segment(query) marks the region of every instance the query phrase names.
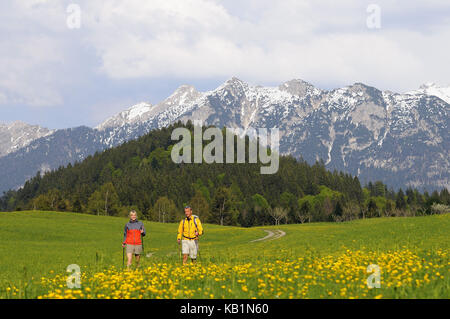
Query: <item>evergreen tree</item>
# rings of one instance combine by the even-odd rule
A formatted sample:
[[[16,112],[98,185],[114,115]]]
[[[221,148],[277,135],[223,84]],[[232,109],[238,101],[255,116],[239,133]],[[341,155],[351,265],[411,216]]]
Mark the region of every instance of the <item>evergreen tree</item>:
[[[368,203],[371,198],[377,207],[377,217],[381,212],[389,216],[394,213],[394,202],[407,216],[419,211],[430,214],[433,203],[449,203],[449,191],[444,189],[431,195],[407,188],[406,194],[399,194],[379,181],[369,183],[363,188],[357,177],[336,170],[332,172],[326,170],[323,160],[311,165],[302,159],[296,159],[291,156],[280,156],[279,171],[275,174],[263,176],[260,172],[261,163],[213,164],[173,163],[170,154],[175,142],[170,139],[174,128],[185,127],[192,131],[192,123],[183,124],[179,122],[168,127],[153,131],[139,138],[88,157],[84,160],[55,170],[44,175],[38,174],[26,182],[20,190],[6,192],[0,199],[0,210],[34,209],[83,211],[97,214],[124,215],[133,207],[147,218],[159,221],[161,216],[155,205],[161,198],[170,203],[170,213],[164,213],[164,221],[175,221],[182,216],[182,206],[188,202],[199,215],[205,215],[209,208],[210,215],[204,217],[208,221],[230,225],[240,224],[246,226],[266,225],[274,222],[268,211],[277,206],[288,210],[288,222],[325,221],[336,219],[342,210],[342,220],[354,219],[360,212],[362,217],[368,214]]]
[[[406,204],[405,196],[401,188],[400,189],[397,194],[396,199],[396,208],[401,210],[406,209]]]

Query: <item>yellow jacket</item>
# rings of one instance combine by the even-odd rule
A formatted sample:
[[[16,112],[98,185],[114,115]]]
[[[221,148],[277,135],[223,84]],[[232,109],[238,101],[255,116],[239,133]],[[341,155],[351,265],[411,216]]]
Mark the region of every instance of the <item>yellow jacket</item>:
[[[198,236],[196,236],[196,231],[200,235],[204,234],[203,233],[203,228],[200,219],[196,216],[192,215],[190,219],[185,218],[181,220],[179,225],[177,239],[188,239],[192,240],[194,239],[198,239]],[[195,218],[195,223],[194,221]]]

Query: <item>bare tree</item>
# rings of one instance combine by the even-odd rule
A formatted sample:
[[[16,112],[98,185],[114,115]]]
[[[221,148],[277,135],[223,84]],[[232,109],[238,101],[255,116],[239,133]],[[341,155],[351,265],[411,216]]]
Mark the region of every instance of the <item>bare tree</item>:
[[[175,221],[177,217],[177,210],[175,204],[172,200],[165,196],[161,197],[160,196],[154,205],[152,211],[152,217],[153,219],[163,223]]]
[[[301,211],[296,211],[296,216],[300,222],[301,224],[305,223],[308,218],[311,218],[307,215],[303,214],[303,212]]]
[[[344,206],[343,211],[342,221],[348,221],[352,220],[357,219],[360,212],[360,210],[359,206],[355,203],[353,203],[351,202]]]
[[[223,225],[224,215],[225,210],[225,206],[226,200],[223,200],[222,204],[220,208],[220,225],[224,226]]]
[[[288,210],[284,208],[280,207],[277,207],[273,209],[269,208],[268,213],[269,211],[269,215],[275,220],[275,225],[280,225],[280,220],[284,219],[282,218],[286,219],[288,214]]]
[[[433,203],[430,210],[431,210],[431,214],[445,214],[450,213],[450,206],[442,204],[437,203]]]
[[[230,189],[225,187],[220,187],[216,192],[213,200],[212,209],[212,217],[218,221],[220,225],[224,225],[225,218],[231,216],[232,202],[232,193]]]
[[[109,191],[107,188],[105,195],[105,215],[108,215],[108,199]]]
[[[303,203],[296,212],[295,211],[296,216],[301,223],[305,223],[307,219],[310,224],[311,220],[311,214],[312,216],[311,209],[312,211],[311,204],[307,201]]]
[[[164,201],[160,201],[157,203],[158,209],[158,222],[161,222],[161,213],[163,217],[163,223],[165,222],[166,208],[166,201],[162,200]]]

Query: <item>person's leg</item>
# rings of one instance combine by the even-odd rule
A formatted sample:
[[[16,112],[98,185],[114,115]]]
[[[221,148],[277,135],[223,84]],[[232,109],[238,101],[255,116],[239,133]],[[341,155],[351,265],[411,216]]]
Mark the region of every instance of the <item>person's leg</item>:
[[[137,253],[135,256],[136,263],[136,267],[139,267],[140,257],[139,253],[138,255]]]
[[[136,266],[139,267],[140,259],[140,257],[142,253],[142,245],[138,245],[136,246],[135,247],[135,251],[134,251],[136,262]]]
[[[131,245],[127,244],[126,247],[127,264],[127,269],[130,269],[132,262],[132,256],[134,249],[133,245]]]
[[[197,256],[197,249],[196,242],[193,240],[191,240],[190,243],[190,255],[191,261],[194,265],[195,264]]]
[[[196,263],[196,262],[198,255],[198,249],[199,251],[198,246],[199,248],[198,244],[198,240],[194,240],[193,243],[192,261],[194,263]]]
[[[132,262],[132,253],[128,253],[127,251],[127,268],[128,270],[131,266]]]
[[[183,260],[183,264],[184,266],[187,262],[187,260],[189,253],[189,241],[187,240],[182,240],[182,248]]]

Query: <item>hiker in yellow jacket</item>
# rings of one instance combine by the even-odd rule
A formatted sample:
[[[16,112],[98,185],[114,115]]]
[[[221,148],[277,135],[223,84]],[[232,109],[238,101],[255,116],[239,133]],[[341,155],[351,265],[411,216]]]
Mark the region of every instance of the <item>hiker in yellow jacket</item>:
[[[184,209],[185,216],[187,217],[180,221],[178,231],[177,242],[182,245],[183,264],[186,264],[188,256],[190,257],[194,264],[197,257],[198,249],[198,240],[199,236],[203,235],[203,228],[200,220],[198,216],[192,215],[192,208],[187,205]]]

